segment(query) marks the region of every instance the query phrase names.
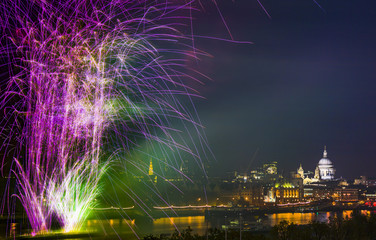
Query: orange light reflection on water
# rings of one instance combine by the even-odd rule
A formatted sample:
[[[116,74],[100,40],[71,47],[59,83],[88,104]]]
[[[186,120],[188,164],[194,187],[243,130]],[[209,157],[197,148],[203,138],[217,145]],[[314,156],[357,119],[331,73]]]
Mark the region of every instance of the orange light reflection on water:
[[[277,224],[282,221],[285,221],[292,222],[299,225],[302,224],[306,224],[310,223],[314,218],[315,220],[315,213],[277,213],[275,214],[271,214],[269,217],[270,221],[270,225],[273,226]]]
[[[347,218],[351,218],[351,216],[353,212],[352,210],[346,210],[338,213],[334,212],[327,212],[305,213],[282,213],[268,214],[268,221],[267,221],[270,226],[273,226],[284,220],[290,222],[300,225],[308,224],[313,221],[328,222],[329,222],[330,218],[333,217],[338,217],[346,219]],[[366,215],[370,215],[370,211],[365,210],[360,212],[362,213],[360,214]]]
[[[152,224],[154,234],[155,233],[164,233],[168,232],[170,233],[175,232],[176,228],[180,231],[186,229],[189,225],[195,233],[201,234],[203,234],[206,232],[207,228],[211,228],[211,224],[206,221],[205,220],[205,216],[188,216],[184,217],[177,217],[165,218],[155,219]]]
[[[172,224],[178,225],[182,225],[189,226],[192,224],[196,225],[200,225],[205,224],[206,227],[205,220],[205,216],[188,216],[186,217],[178,217],[164,218],[160,218],[153,221],[154,228],[155,227],[159,227],[163,225],[164,226],[167,224],[174,225]]]

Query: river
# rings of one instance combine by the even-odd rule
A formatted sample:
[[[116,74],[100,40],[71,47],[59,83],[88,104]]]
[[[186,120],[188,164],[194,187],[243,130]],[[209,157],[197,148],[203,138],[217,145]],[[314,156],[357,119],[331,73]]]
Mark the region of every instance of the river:
[[[152,221],[152,220],[145,218],[129,220],[121,219],[106,219],[97,220],[93,219],[89,220],[83,225],[82,230],[89,233],[87,238],[78,238],[81,239],[103,239],[103,235],[108,237],[105,239],[137,239],[150,234],[156,235],[165,234],[172,234],[177,228],[180,232],[189,226],[193,229],[193,233],[204,235],[208,228],[222,228],[222,225],[238,221],[238,219],[215,218],[209,219],[205,219],[205,216],[185,216],[183,217],[160,218]],[[301,224],[307,224],[313,221],[328,222],[330,217],[336,216],[345,218],[351,216],[352,210],[337,212],[298,213],[282,213],[266,214],[259,216],[254,216],[250,219],[242,218],[243,222],[249,221],[250,222],[258,220],[262,225],[271,227],[284,220],[300,225]],[[370,211],[364,210],[363,209],[362,214],[370,214]]]
[[[205,234],[208,228],[215,228],[213,227],[221,228],[225,221],[228,225],[230,221],[235,221],[238,219],[221,219],[217,218],[208,220],[203,216],[186,216],[182,217],[160,218],[153,221],[132,220],[134,221],[116,219],[100,220],[88,220],[84,227],[87,231],[94,232],[101,234],[112,234],[115,232],[121,236],[127,236],[127,239],[137,239],[134,235],[136,234],[140,237],[150,234],[157,235],[164,233],[173,233],[177,228],[180,232],[190,226],[193,230],[193,232],[201,235]],[[262,216],[256,216],[252,219],[241,219],[244,221],[253,221],[257,218],[264,226],[273,226],[281,221],[285,220],[299,225],[303,224],[307,224],[313,221],[328,222],[330,217],[336,216],[345,218],[351,216],[352,210],[337,212],[298,213],[284,213],[266,214]],[[370,214],[370,211],[363,210],[361,214]]]

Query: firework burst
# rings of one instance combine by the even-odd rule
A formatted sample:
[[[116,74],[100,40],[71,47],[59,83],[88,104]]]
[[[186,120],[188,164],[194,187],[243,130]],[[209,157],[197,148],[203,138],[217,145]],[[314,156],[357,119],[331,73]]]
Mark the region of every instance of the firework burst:
[[[18,187],[17,196],[24,207],[34,232],[49,230],[55,217],[66,231],[78,229],[94,205],[93,199],[99,194],[99,181],[110,161],[103,152],[103,146],[109,142],[118,141],[117,148],[127,151],[138,145],[139,138],[148,143],[156,143],[174,150],[185,151],[199,159],[198,150],[192,151],[185,142],[179,142],[175,137],[171,119],[175,119],[192,124],[196,130],[201,127],[176,96],[185,94],[189,99],[196,94],[182,80],[188,76],[182,68],[184,64],[181,56],[197,57],[201,52],[179,49],[189,38],[177,30],[185,18],[180,15],[180,11],[191,11],[192,2],[172,3],[161,1],[136,0],[130,1],[69,1],[10,1],[0,6],[3,13],[2,29],[7,37],[4,41],[2,52],[8,62],[10,77],[2,99],[3,107],[14,101],[5,122],[14,121],[8,139],[13,139],[19,131],[18,143],[20,151],[15,156],[13,171],[17,179]],[[5,140],[9,145],[12,140]]]

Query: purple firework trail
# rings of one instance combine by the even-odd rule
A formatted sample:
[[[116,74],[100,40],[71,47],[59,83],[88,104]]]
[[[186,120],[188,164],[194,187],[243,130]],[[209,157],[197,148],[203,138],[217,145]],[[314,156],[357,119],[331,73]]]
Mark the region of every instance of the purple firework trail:
[[[112,132],[121,142],[121,146],[128,150],[137,145],[136,136],[151,144],[156,143],[175,150],[188,152],[200,162],[197,148],[191,150],[186,142],[177,140],[170,119],[178,119],[193,125],[201,141],[205,139],[195,118],[179,100],[178,95],[184,95],[190,98],[197,95],[183,80],[188,77],[183,69],[185,57],[196,58],[204,53],[187,47],[191,38],[179,31],[185,20],[184,14],[190,12],[195,1],[153,1],[149,0],[89,1],[76,0],[60,1],[37,0],[33,1],[14,0],[2,3],[1,8],[3,18],[1,24],[3,35],[1,53],[6,60],[10,75],[1,101],[7,117],[3,120],[3,133],[9,133],[2,147],[6,153],[16,137],[18,146],[11,169],[17,179],[18,191],[14,196],[20,200],[27,214],[34,233],[49,230],[53,218],[57,219],[66,231],[78,229],[94,205],[94,199],[99,193],[98,181],[105,171],[111,159],[103,159],[103,145],[107,139],[104,133]],[[10,162],[3,160],[3,168]]]

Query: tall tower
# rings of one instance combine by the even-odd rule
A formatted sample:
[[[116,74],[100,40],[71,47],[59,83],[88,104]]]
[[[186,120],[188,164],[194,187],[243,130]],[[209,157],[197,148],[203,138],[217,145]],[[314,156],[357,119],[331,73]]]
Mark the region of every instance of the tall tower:
[[[314,179],[320,179],[320,171],[318,166],[316,166],[315,172]]]
[[[298,170],[297,169],[297,173],[301,176],[300,177],[304,179],[304,171],[301,164],[300,165],[300,166]]]
[[[152,161],[152,159],[150,159],[150,162],[148,174],[149,176],[154,175]]]

